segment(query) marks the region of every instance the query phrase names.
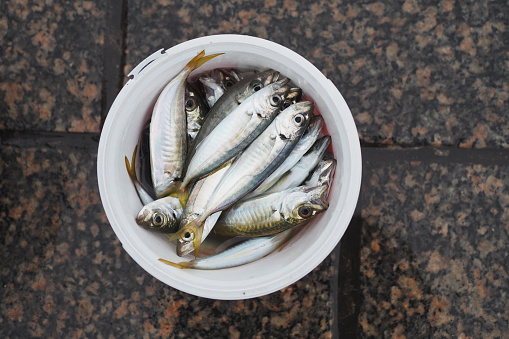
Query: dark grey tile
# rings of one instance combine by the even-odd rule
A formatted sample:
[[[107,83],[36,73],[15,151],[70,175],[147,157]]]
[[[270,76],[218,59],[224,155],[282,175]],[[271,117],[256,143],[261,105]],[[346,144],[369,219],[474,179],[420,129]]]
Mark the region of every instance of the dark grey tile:
[[[508,166],[490,166],[447,163],[398,161],[393,163],[373,161],[367,158],[362,191],[362,218],[363,222],[360,275],[361,304],[359,319],[359,332],[363,338],[399,337],[436,338],[452,337],[461,338],[499,338],[507,334],[509,327],[509,314],[507,310],[507,295],[509,283],[507,247],[509,228]]]
[[[505,35],[509,8],[506,3],[469,1],[458,2],[445,0],[431,4],[421,1],[339,1],[314,1],[278,0],[230,2],[185,1],[181,2],[169,1],[148,2],[136,0],[129,1],[126,64],[127,72],[153,52],[199,36],[224,33],[246,34],[272,40],[292,49],[312,62],[337,85],[353,113],[361,140],[366,143],[428,145],[458,145],[462,147],[509,147],[509,117],[505,111],[509,98],[509,69],[506,63]]]
[[[0,129],[87,132],[96,132],[100,131],[101,111],[101,101],[105,16],[105,6],[102,2],[92,1],[73,2],[58,0],[49,2],[31,1],[3,1],[0,5],[1,16],[0,24]]]

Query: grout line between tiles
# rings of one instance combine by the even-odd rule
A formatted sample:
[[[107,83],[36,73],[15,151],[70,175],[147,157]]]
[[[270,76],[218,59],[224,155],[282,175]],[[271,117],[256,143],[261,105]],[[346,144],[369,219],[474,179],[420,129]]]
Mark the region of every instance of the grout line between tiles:
[[[418,161],[430,163],[446,163],[469,164],[479,164],[489,166],[498,165],[509,166],[509,149],[492,149],[494,148],[480,149],[445,147],[425,146],[423,147],[393,148],[379,147],[362,147],[362,153],[363,161],[382,163],[402,161]]]
[[[32,131],[8,131],[4,130],[0,132],[0,145],[22,148],[29,148],[34,147],[45,148],[52,148],[64,150],[71,149],[81,149],[93,153],[97,152],[97,150],[100,134],[98,133],[80,133],[58,132]]]
[[[339,323],[338,319],[339,307],[338,303],[339,301],[339,276],[340,260],[341,242],[339,242],[332,252],[333,253],[331,263],[334,273],[330,279],[330,291],[332,302],[331,309],[332,307],[332,313],[331,317],[332,319],[331,326],[331,330],[332,338],[339,338]]]
[[[360,310],[360,305],[359,301],[360,293],[360,252],[362,225],[361,212],[362,209],[360,196],[353,216],[347,229],[340,242],[341,246],[338,252],[339,261],[338,266],[338,280],[337,289],[336,316],[338,332],[338,338],[357,338],[358,317]]]
[[[101,127],[103,124],[109,110],[116,96],[121,89],[124,73],[127,25],[127,0],[119,1],[107,2],[106,7],[106,19],[104,37],[103,72],[102,76],[101,107]]]

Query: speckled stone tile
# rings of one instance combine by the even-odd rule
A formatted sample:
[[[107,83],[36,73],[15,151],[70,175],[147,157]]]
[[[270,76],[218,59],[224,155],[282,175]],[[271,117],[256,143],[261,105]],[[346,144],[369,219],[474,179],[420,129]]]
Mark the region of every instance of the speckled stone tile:
[[[87,132],[98,132],[100,128],[101,112],[101,86],[103,66],[103,46],[105,17],[104,4],[99,1],[56,1],[12,0],[0,2],[0,91],[0,129]]]
[[[509,328],[509,259],[507,247],[509,232],[509,167],[497,166],[442,164],[422,162],[372,163],[367,158],[362,193],[362,216],[363,222],[360,275],[361,303],[359,319],[359,332],[361,338],[508,338]]]
[[[160,282],[148,274],[127,255],[108,223],[101,205],[96,180],[96,136],[72,141],[70,146],[65,139],[54,143],[49,136],[38,146],[30,145],[30,140],[10,138],[0,146],[0,261],[0,338],[53,337],[99,338],[110,337],[134,338],[183,337],[201,338],[220,337],[242,338],[247,337],[264,338],[295,337],[331,338],[333,334],[333,282],[337,283],[337,269],[331,263],[336,253],[329,255],[320,266],[296,283],[282,290],[263,297],[242,301],[218,301],[196,297],[174,289]]]
[[[396,1],[308,1],[284,0],[209,2],[193,0],[181,1],[163,0],[155,2],[135,0],[129,1],[126,61],[126,73],[151,53],[200,36],[224,33],[246,34],[271,40],[290,48],[308,59],[335,83],[350,106],[363,142],[406,145],[458,145],[462,147],[509,147],[509,116],[506,111],[509,99],[509,76],[508,53],[506,48],[509,6],[507,2],[446,0],[430,2],[416,0]]]

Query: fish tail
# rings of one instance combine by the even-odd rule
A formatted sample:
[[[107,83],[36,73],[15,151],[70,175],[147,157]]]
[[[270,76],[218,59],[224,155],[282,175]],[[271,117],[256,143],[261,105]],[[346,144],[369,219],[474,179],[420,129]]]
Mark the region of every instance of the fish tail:
[[[130,164],[128,159],[126,155],[125,158],[125,162],[127,171],[130,178],[133,182],[133,183],[137,181],[137,177],[135,169],[135,163],[137,148],[138,147],[136,144],[136,146],[133,153],[131,164]]]
[[[166,264],[180,269],[189,268],[193,267],[194,266],[192,262],[182,262],[176,263],[160,258],[158,260]]]
[[[193,70],[199,67],[208,61],[224,53],[212,54],[213,55],[204,56],[206,51],[202,50],[198,55],[191,60],[190,60],[186,66],[186,68]]]

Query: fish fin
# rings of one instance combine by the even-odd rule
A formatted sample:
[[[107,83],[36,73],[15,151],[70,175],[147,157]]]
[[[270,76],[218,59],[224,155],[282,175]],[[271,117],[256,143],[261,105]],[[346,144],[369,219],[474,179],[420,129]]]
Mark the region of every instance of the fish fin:
[[[172,235],[169,237],[168,241],[171,242],[177,239],[181,236],[182,233],[184,233],[184,228],[182,228],[180,229]]]
[[[179,184],[179,182],[175,182],[162,196],[169,196],[173,197],[178,198],[182,207],[184,207],[188,199],[190,193],[188,188],[182,185],[182,183]]]
[[[224,53],[212,54],[213,55],[204,56],[206,51],[202,50],[198,55],[188,62],[188,64],[184,67],[193,70],[199,67],[208,61]]]
[[[204,227],[204,225],[201,225],[203,226],[197,228],[195,234],[193,241],[193,245],[195,250],[195,258],[199,257],[198,256],[200,247],[202,242],[202,238]]]
[[[158,260],[168,265],[181,269],[193,267],[191,262],[182,262],[176,263],[160,258]]]
[[[130,178],[133,182],[133,183],[137,181],[137,177],[135,169],[135,162],[137,149],[138,145],[136,145],[136,146],[133,153],[131,164],[130,164],[128,159],[126,155],[125,158],[125,162],[127,171]]]

